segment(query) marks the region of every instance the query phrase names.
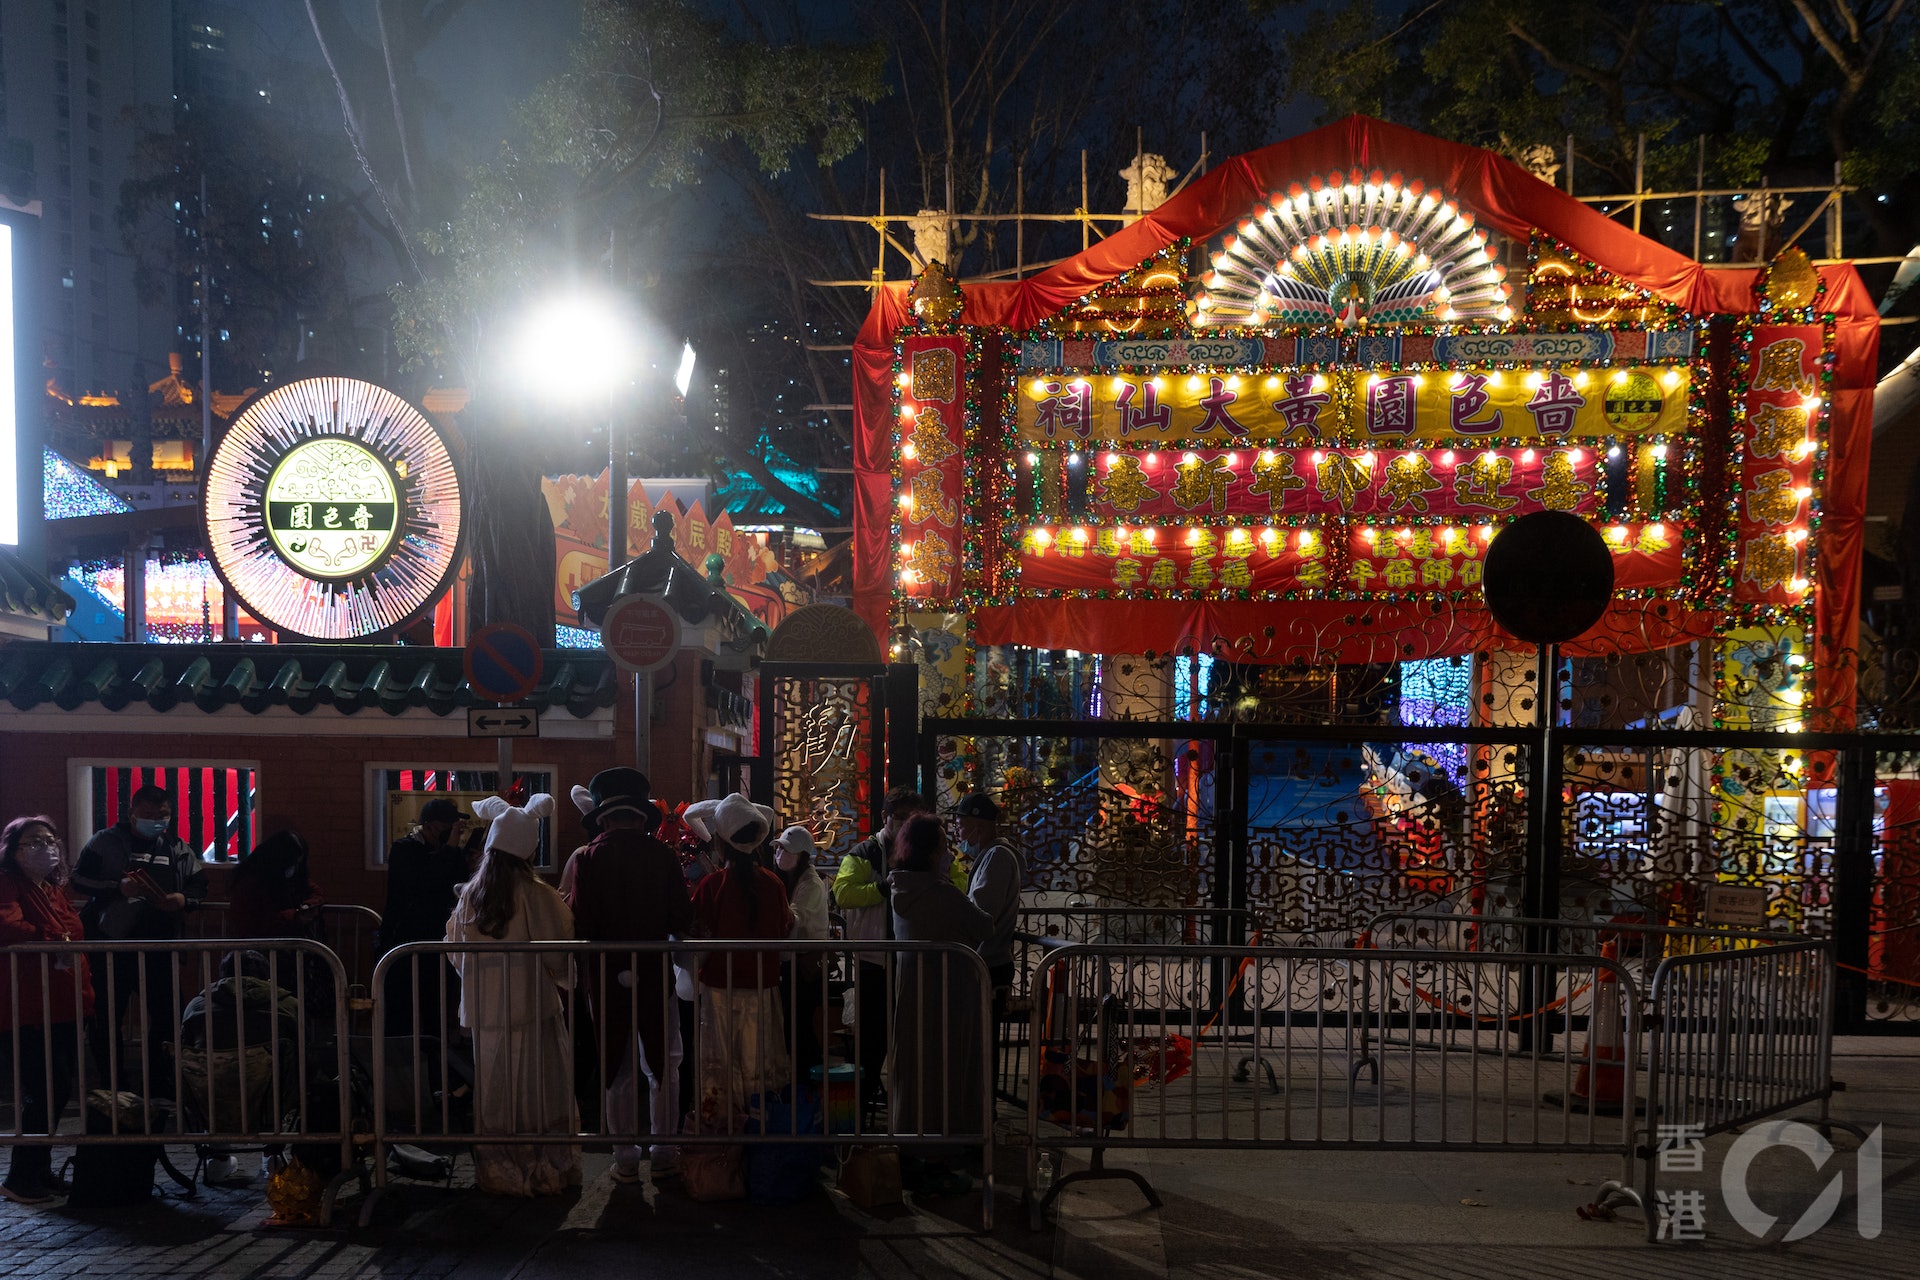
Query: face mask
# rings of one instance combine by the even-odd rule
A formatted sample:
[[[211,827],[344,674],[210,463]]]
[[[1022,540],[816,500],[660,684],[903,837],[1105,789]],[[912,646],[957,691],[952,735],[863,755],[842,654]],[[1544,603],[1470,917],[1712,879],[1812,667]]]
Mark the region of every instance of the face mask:
[[[798,866],[800,859],[798,851],[790,849],[784,846],[776,846],[776,863],[783,870],[792,870]]]
[[[299,869],[297,865],[289,865],[284,872],[285,879],[291,880],[295,878],[298,873]]]
[[[169,822],[165,819],[139,819],[134,822],[134,829],[137,834],[148,839],[157,839],[165,835]]]
[[[61,852],[58,846],[50,845],[20,846],[18,853],[20,864],[31,874],[43,877],[50,875],[60,866]]]

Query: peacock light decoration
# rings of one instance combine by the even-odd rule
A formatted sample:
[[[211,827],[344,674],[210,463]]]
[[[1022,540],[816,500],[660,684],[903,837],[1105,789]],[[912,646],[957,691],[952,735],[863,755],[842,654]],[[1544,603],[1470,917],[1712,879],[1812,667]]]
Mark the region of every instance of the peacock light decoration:
[[[1510,320],[1511,287],[1487,250],[1487,234],[1444,193],[1401,175],[1356,171],[1313,178],[1272,197],[1267,208],[1240,222],[1214,257],[1193,317],[1197,326],[1339,326]]]

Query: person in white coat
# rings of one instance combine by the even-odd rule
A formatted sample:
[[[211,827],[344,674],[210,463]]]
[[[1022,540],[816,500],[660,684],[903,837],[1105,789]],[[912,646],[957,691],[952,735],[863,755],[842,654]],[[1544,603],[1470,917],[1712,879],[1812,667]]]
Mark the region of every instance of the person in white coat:
[[[808,828],[795,824],[784,830],[774,843],[775,871],[787,888],[793,919],[792,938],[823,941],[831,936],[828,887],[815,866],[818,847]],[[826,1003],[822,954],[796,954],[782,964],[781,980],[788,1020],[788,1042],[795,1047],[796,1073],[804,1078],[809,1067],[825,1069],[820,1014]]]
[[[475,1134],[479,1138],[521,1134],[551,1137],[578,1132],[578,1113],[573,1088],[572,1039],[564,1024],[563,992],[574,985],[573,961],[566,951],[523,954],[456,952],[448,957],[461,977],[460,1022],[472,1032],[477,1070]],[[552,798],[542,793],[520,808],[494,796],[473,805],[475,817],[491,822],[479,871],[463,888],[446,928],[446,942],[569,942],[573,936],[573,915],[563,898],[533,871],[540,820],[552,813]],[[476,1183],[486,1193],[519,1196],[556,1195],[582,1183],[577,1145],[550,1141],[527,1143],[475,1142]]]

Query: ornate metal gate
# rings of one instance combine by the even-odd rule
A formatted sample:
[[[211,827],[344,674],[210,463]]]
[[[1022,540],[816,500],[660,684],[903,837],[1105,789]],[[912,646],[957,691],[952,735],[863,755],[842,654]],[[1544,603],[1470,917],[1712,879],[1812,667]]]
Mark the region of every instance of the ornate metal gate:
[[[913,731],[914,667],[869,663],[765,662],[759,670],[757,717],[758,755],[753,773],[755,801],[774,808],[779,823],[809,825],[824,856],[836,859],[874,825],[874,814],[890,780],[911,781],[912,750],[902,745],[893,750],[893,775],[888,772],[890,722],[896,735]],[[905,712],[889,715],[890,708],[904,705]]]
[[[1840,1010],[1849,1029],[1920,1031],[1920,735],[1806,732],[1798,719],[1713,711],[1721,727],[1696,729],[1690,710],[1683,652],[1562,663],[1549,736],[1537,724],[1535,663],[1478,655],[1449,663],[1471,672],[1472,715],[1436,716],[1416,698],[1411,670],[1232,668],[1222,660],[1203,683],[1193,658],[1130,659],[985,651],[968,666],[973,705],[993,714],[924,717],[919,745],[921,786],[948,806],[959,792],[982,787],[999,798],[1027,853],[1029,904],[1242,909],[1269,942],[1351,946],[1382,913],[1426,909],[1517,916],[1542,911],[1571,919],[1634,919],[1681,926],[1705,922],[1744,890],[1768,927],[1836,940]]]

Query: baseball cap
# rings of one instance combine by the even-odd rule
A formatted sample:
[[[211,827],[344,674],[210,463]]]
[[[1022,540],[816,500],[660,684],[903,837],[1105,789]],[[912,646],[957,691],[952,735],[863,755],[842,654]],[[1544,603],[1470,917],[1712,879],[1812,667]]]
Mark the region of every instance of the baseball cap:
[[[453,800],[441,797],[428,801],[422,808],[419,815],[419,821],[423,823],[436,822],[453,822],[470,818],[470,815],[461,812]]]
[[[973,792],[962,797],[952,811],[959,817],[998,821],[1002,815],[999,808],[985,793]]]

